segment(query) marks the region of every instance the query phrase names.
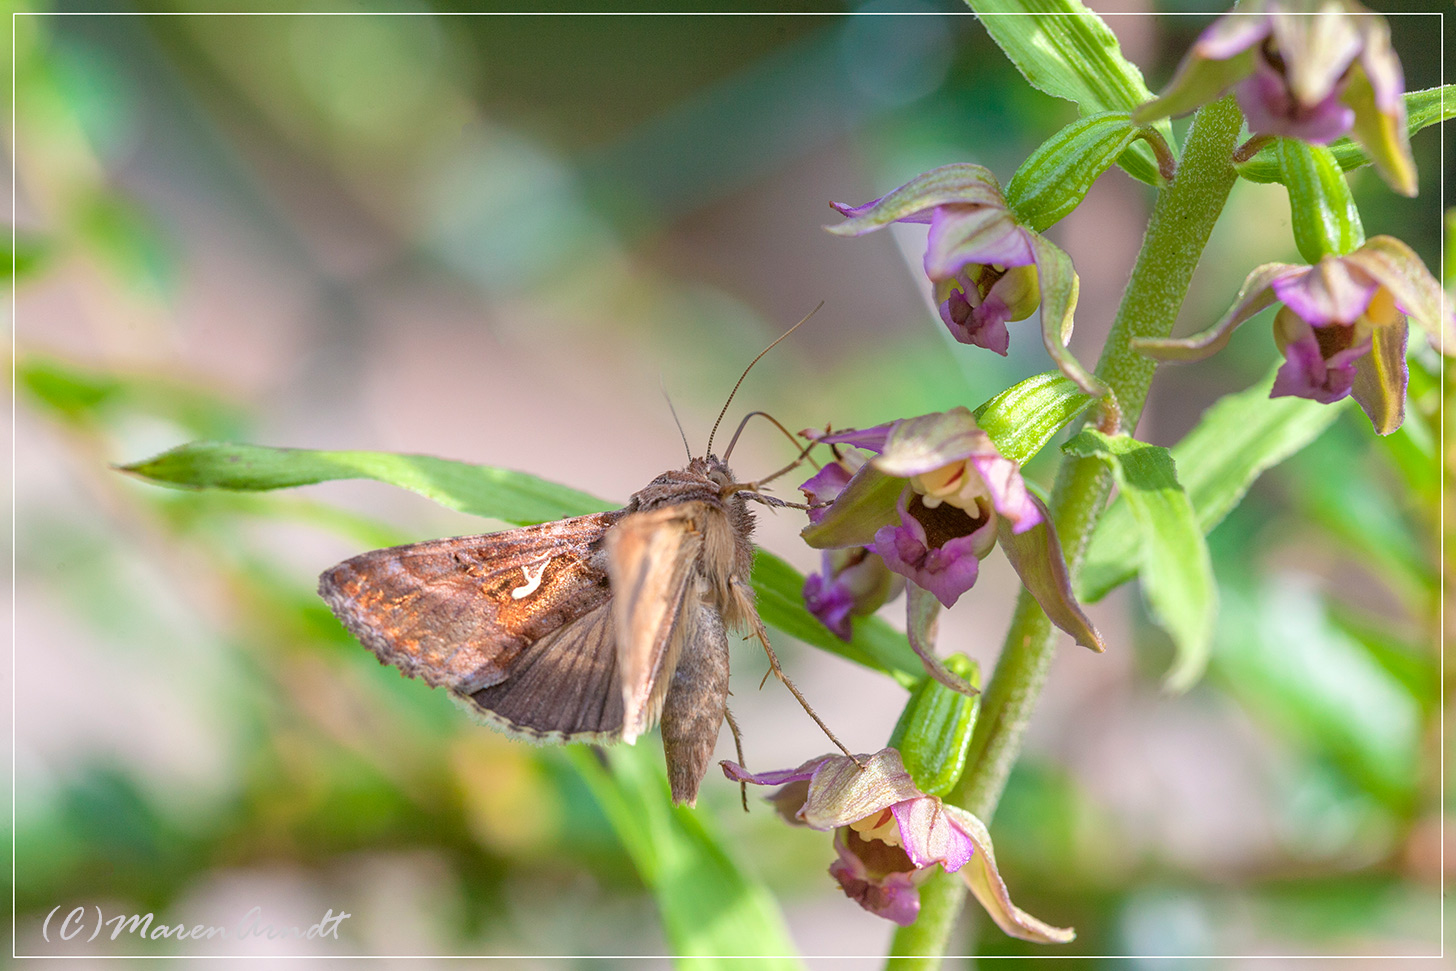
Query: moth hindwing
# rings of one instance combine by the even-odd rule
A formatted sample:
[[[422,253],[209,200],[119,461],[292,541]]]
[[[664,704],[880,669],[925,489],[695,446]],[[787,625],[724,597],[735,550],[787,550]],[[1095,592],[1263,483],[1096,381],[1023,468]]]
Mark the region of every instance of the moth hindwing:
[[[758,623],[747,581],[752,559],[752,520],[725,464],[711,456],[657,477],[623,509],[480,536],[438,540],[365,553],[331,568],[320,577],[320,594],[348,629],[382,661],[460,696],[488,723],[513,735],[546,742],[631,742],[661,719],[673,801],[693,803],[725,716],[728,687],[728,628]]]

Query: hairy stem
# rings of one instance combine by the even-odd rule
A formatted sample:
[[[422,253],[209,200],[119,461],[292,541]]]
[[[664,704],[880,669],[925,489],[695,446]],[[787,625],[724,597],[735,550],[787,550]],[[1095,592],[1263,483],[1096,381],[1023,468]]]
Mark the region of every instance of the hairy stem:
[[[1121,409],[1125,428],[1136,428],[1156,365],[1130,348],[1131,338],[1169,336],[1186,295],[1192,275],[1236,177],[1231,158],[1243,118],[1231,96],[1202,108],[1195,116],[1175,181],[1160,192],[1137,261],[1095,372],[1110,386]],[[1036,602],[1023,589],[999,660],[983,701],[964,776],[949,799],[989,823],[1020,750],[1023,734],[1038,699],[1060,637]],[[1052,494],[1051,515],[1074,577],[1078,570],[1092,529],[1110,491],[1110,472],[1098,459],[1067,460],[1061,466]],[[891,955],[942,955],[965,893],[965,885],[956,876],[938,873],[922,889],[923,900],[934,901],[935,917],[896,932]],[[909,966],[892,957],[891,967],[937,967],[938,957]]]

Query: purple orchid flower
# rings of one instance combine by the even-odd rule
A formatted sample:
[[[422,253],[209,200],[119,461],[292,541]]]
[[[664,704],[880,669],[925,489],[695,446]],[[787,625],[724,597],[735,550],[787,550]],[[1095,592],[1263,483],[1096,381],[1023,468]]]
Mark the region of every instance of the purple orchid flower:
[[[1402,67],[1391,46],[1387,23],[1353,0],[1246,0],[1201,33],[1163,95],[1134,111],[1133,120],[1140,124],[1187,113],[1234,88],[1252,133],[1296,138],[1323,145],[1347,133],[1365,149],[1389,186],[1408,197],[1416,195],[1416,174],[1408,139]]]
[[[992,919],[1008,935],[1039,943],[1065,943],[1075,938],[1075,931],[1046,924],[1015,906],[997,868],[990,836],[984,824],[969,812],[919,791],[894,748],[886,748],[872,755],[859,756],[860,763],[843,755],[821,756],[793,769],[754,774],[733,762],[721,762],[725,775],[733,781],[781,787],[768,798],[789,823],[833,832],[837,857],[828,870],[848,896],[870,912],[904,926],[915,922],[920,908],[918,886],[939,864],[946,872],[959,873]]]
[[[1101,395],[1106,389],[1073,358],[1067,348],[1079,284],[1069,256],[1027,226],[1009,209],[995,178],[986,168],[965,162],[934,168],[882,197],[860,206],[830,203],[847,221],[825,228],[838,235],[860,236],[897,222],[929,224],[924,265],[942,321],[956,340],[1007,355],[1010,338],[1006,323],[1029,318],[1040,306],[1044,345],[1063,372],[1090,394]]]
[[[1283,304],[1274,321],[1275,343],[1285,358],[1275,377],[1271,397],[1300,396],[1327,404],[1353,395],[1381,435],[1395,431],[1403,421],[1408,372],[1406,363],[1407,317],[1417,322],[1447,355],[1456,350],[1456,325],[1449,311],[1443,311],[1441,288],[1412,249],[1393,237],[1379,235],[1345,256],[1327,256],[1314,265],[1268,264],[1256,268],[1246,280],[1233,307],[1215,326],[1190,338],[1134,340],[1134,345],[1146,355],[1163,360],[1198,360],[1225,347],[1237,326],[1275,302]]]
[[[823,549],[873,548],[890,568],[949,608],[974,585],[981,561],[999,542],[1025,584],[1057,624],[1086,646],[1101,651],[1101,639],[1075,600],[1059,545],[1043,508],[1026,487],[1016,464],[1002,455],[968,410],[963,407],[871,428],[833,433],[805,432],[806,437],[833,444],[852,443],[876,454],[836,491],[830,506],[802,532],[809,545]]]

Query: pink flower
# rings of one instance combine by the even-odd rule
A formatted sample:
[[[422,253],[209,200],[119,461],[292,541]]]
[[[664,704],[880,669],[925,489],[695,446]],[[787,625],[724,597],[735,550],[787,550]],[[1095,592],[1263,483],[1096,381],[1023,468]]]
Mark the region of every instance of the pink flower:
[[[969,812],[919,791],[894,748],[886,748],[870,756],[861,756],[862,766],[844,755],[824,755],[793,769],[754,774],[733,762],[720,763],[730,780],[782,787],[768,798],[788,822],[833,833],[838,857],[828,869],[848,896],[870,912],[904,926],[915,922],[919,909],[918,885],[939,865],[947,872],[960,874],[992,919],[1008,935],[1039,943],[1065,943],[1075,938],[1075,931],[1046,924],[1016,907],[997,869],[990,837],[983,823]]]

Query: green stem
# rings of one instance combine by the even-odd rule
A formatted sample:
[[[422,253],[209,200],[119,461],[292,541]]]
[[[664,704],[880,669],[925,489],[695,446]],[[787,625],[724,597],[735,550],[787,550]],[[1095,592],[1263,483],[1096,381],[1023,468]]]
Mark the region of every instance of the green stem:
[[[1156,364],[1131,349],[1131,338],[1169,336],[1186,295],[1192,275],[1236,177],[1231,158],[1243,118],[1231,96],[1202,108],[1195,116],[1175,180],[1159,194],[1137,261],[1095,372],[1113,390],[1127,428],[1136,429]],[[1023,734],[1039,697],[1059,639],[1045,613],[1023,589],[997,666],[984,697],[964,776],[949,798],[989,824],[1020,749]],[[1051,515],[1074,577],[1078,571],[1088,539],[1110,490],[1110,473],[1099,460],[1064,460],[1052,492]],[[922,897],[951,912],[897,931],[890,954],[942,955],[966,890],[962,880],[940,872],[922,887]],[[934,957],[915,966],[929,969],[939,965]]]

